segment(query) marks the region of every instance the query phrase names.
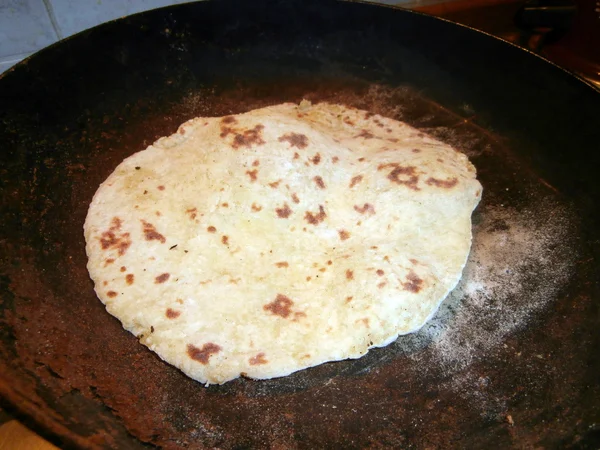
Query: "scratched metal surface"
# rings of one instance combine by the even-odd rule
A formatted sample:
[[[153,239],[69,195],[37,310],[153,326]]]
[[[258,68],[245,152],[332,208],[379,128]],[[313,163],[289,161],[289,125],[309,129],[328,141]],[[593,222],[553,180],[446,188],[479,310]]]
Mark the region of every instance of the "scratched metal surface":
[[[0,238],[0,392],[5,406],[56,443],[73,448],[237,448],[274,446],[279,448],[484,447],[596,448],[600,439],[598,300],[599,191],[596,174],[600,130],[598,93],[570,75],[525,52],[475,31],[414,13],[358,3],[273,1],[247,2],[229,0],[176,6],[134,16],[82,33],[36,55],[0,77],[0,115],[2,227]],[[359,360],[326,364],[279,379],[260,382],[240,379],[222,386],[203,387],[166,364],[140,344],[107,313],[94,294],[87,272],[82,227],[88,205],[97,187],[124,157],[175,131],[181,122],[198,115],[222,115],[304,98],[340,102],[397,117],[462,148],[471,156],[484,188],[484,199],[474,218],[476,226],[490,207],[501,204],[525,209],[541,195],[570,205],[578,224],[571,246],[579,259],[550,306],[508,336],[494,352],[480,354],[466,370],[452,373],[431,369],[435,364],[426,344],[407,352],[400,343],[373,351]],[[473,385],[468,393],[450,389],[453,376],[493,381]],[[495,400],[474,406],[474,394]]]

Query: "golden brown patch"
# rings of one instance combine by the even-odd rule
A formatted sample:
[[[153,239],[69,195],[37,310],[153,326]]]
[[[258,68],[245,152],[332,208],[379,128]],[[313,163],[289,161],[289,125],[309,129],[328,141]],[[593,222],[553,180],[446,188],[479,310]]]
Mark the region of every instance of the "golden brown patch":
[[[125,266],[121,266],[120,270],[121,272],[125,272],[127,270]]]
[[[301,149],[307,148],[309,142],[307,137],[303,134],[296,133],[292,133],[288,133],[279,137],[278,140],[280,142],[288,142],[291,147],[295,147]]]
[[[180,299],[180,298],[176,300],[177,303],[182,304],[184,303],[182,299]]]
[[[212,355],[216,354],[222,350],[220,346],[210,342],[205,344],[204,344],[202,348],[199,348],[191,344],[188,344],[187,349],[187,353],[190,358],[201,363],[205,365],[208,364],[209,360]]]
[[[346,296],[345,303],[349,303],[353,300],[353,296],[348,296],[347,298]]]
[[[130,233],[117,233],[121,230],[122,221],[118,217],[114,217],[111,222],[111,225],[108,230],[103,232],[99,238],[101,246],[103,250],[114,249],[118,251],[119,256],[123,256],[131,244]]]
[[[285,203],[283,207],[277,208],[275,210],[279,218],[287,218],[291,215],[293,211],[292,211],[287,203]]]
[[[354,210],[360,213],[361,214],[366,214],[373,215],[375,214],[375,210],[373,206],[373,205],[366,203],[361,207],[357,205],[354,205]]]
[[[105,260],[105,267],[115,262],[115,259],[113,258],[109,258]]]
[[[259,160],[255,160],[254,162],[253,160],[252,166],[255,167],[259,166],[260,164]]]
[[[276,262],[275,265],[276,267],[281,268],[288,267],[289,265],[289,263],[285,261],[281,261],[283,262]]]
[[[295,159],[299,159],[300,157],[300,156],[296,151],[293,156],[294,161]]]
[[[345,273],[346,278],[347,280],[351,280],[354,279],[354,274],[352,270],[348,269],[347,269]]]
[[[312,159],[311,160],[314,165],[318,165],[320,163],[321,159],[321,157],[319,153],[316,153]]]
[[[387,178],[392,182],[397,184],[404,185],[413,190],[417,191],[419,190],[418,185],[419,178],[417,174],[416,168],[413,166],[401,166],[396,163],[389,163],[378,166],[377,170],[379,171],[383,170],[387,168],[392,168],[392,171],[388,173]]]
[[[334,164],[338,162],[339,161],[339,157],[335,156],[333,157],[332,158],[332,163],[334,163]]]
[[[265,352],[261,352],[249,359],[249,364],[252,365],[258,365],[267,364],[268,362],[269,361],[265,359]]]
[[[160,284],[165,282],[170,278],[170,274],[168,273],[164,273],[156,277],[155,278],[155,284]]]
[[[228,238],[229,240],[228,236],[224,235],[223,235],[221,239],[222,244],[227,245],[228,245]]]
[[[220,205],[223,207],[226,208],[230,207],[229,206],[228,202],[224,202]]]
[[[297,204],[297,203],[301,202],[300,201],[296,193],[292,193],[292,201]]]
[[[415,153],[419,153],[422,151],[419,149],[415,148],[411,150],[413,151],[411,152]]]
[[[165,313],[166,317],[170,319],[174,319],[177,318],[181,315],[181,311],[170,309],[172,308],[168,308]]]
[[[364,130],[364,129],[355,137],[361,137],[367,139],[375,138],[374,137],[374,135],[370,132],[368,130]]]
[[[406,277],[406,281],[402,283],[403,289],[414,293],[418,293],[422,288],[423,280],[411,269]]]
[[[353,177],[352,176],[349,187],[352,188],[363,180],[363,176],[361,175],[357,175]]]
[[[207,231],[210,233],[214,233],[218,230],[215,229],[217,228],[213,226],[209,226],[208,228],[207,226]]]
[[[156,230],[155,226],[148,222],[142,220],[143,232],[147,241],[157,240],[162,243],[166,243],[166,238]]]
[[[246,171],[246,174],[249,175],[250,179],[251,182],[255,182],[257,179],[257,175],[258,171],[257,169],[253,169],[253,170]]]
[[[264,125],[258,124],[254,128],[243,131],[244,132],[240,134],[236,133],[233,140],[232,146],[235,150],[243,146],[250,149],[253,145],[261,145],[266,142],[262,139],[262,130],[264,129]]]
[[[319,212],[315,214],[309,211],[306,212],[304,217],[307,222],[315,226],[324,221],[324,220],[327,216],[325,212],[323,205],[319,205]]]
[[[446,180],[441,180],[431,177],[426,180],[426,184],[442,188],[449,189],[457,185],[458,184],[458,180],[456,177],[450,178]]]
[[[165,186],[164,185],[160,185],[159,184],[158,189],[162,191],[165,190]]]
[[[108,297],[113,298],[117,296],[118,295],[117,292],[113,291],[108,291],[106,294]]]
[[[326,187],[326,186],[323,179],[319,176],[315,176],[313,179],[318,187],[321,189],[325,189]]]
[[[190,218],[191,219],[195,219],[197,216],[197,208],[191,208],[186,210],[186,214],[188,214]]]
[[[282,180],[280,179],[274,182],[270,183],[269,182],[269,186],[274,189],[278,187]]]
[[[254,202],[251,206],[252,211],[257,212],[262,210],[262,206],[258,205],[255,203]]]
[[[232,124],[237,123],[237,121],[235,117],[231,116],[226,116],[221,119],[221,122],[224,124]]]
[[[342,241],[350,238],[350,234],[348,231],[344,230],[338,230],[338,232],[339,236]]]
[[[282,294],[277,294],[277,295],[274,301],[263,306],[263,309],[272,313],[273,315],[277,315],[281,317],[286,318],[291,314],[291,309],[293,302],[290,298]]]
[[[126,282],[128,285],[132,285],[134,282],[134,274],[130,274],[132,273],[126,275]]]
[[[378,282],[377,287],[380,289],[384,287],[387,283],[388,282],[383,281],[379,283]]]

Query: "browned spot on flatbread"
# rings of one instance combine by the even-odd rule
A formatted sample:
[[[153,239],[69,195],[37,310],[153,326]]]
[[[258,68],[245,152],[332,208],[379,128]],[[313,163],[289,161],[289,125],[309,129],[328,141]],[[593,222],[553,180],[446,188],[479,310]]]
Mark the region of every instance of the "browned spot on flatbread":
[[[315,214],[309,211],[306,212],[304,217],[307,222],[315,226],[324,221],[324,220],[327,216],[325,212],[323,205],[319,205],[319,212]]]
[[[442,188],[449,189],[457,185],[458,184],[458,180],[456,177],[450,178],[446,180],[442,180],[431,177],[426,180],[426,184]]]
[[[374,215],[375,211],[374,206],[368,203],[365,203],[362,207],[357,205],[354,205],[354,210],[360,213],[361,214],[365,214]]]
[[[413,151],[411,152],[415,153],[419,153],[422,151],[419,149],[415,148],[411,150]]]
[[[250,181],[254,183],[257,179],[257,175],[258,171],[257,169],[252,169],[254,170],[250,170],[246,171],[246,174],[250,177]]]
[[[221,239],[221,241],[224,245],[228,245],[228,240],[229,240],[228,236],[224,235],[223,235]]]
[[[156,277],[155,278],[155,282],[156,284],[160,284],[165,282],[170,278],[170,274],[168,273],[164,273],[162,274],[161,274]]]
[[[276,213],[279,218],[287,218],[291,215],[293,211],[292,211],[287,203],[285,203],[283,207],[277,208],[275,209]]]
[[[276,267],[281,268],[288,267],[289,265],[289,263],[285,261],[281,261],[283,262],[276,262],[275,265]]]
[[[352,176],[349,187],[352,188],[363,180],[363,176],[361,175],[357,175],[353,177]]]
[[[349,303],[353,300],[353,296],[348,296],[347,298],[346,296],[345,303]]]
[[[262,139],[262,130],[264,129],[264,125],[258,124],[254,128],[246,130],[241,133],[236,133],[231,146],[235,149],[242,147],[250,148],[254,145],[261,145],[266,142]]]
[[[115,259],[113,258],[109,258],[105,260],[105,267],[115,262]]]
[[[208,226],[210,227],[207,227],[207,231],[210,233],[215,233],[216,231],[216,227],[212,226]]]
[[[311,160],[314,165],[318,165],[320,163],[321,159],[321,155],[318,153],[317,152]]]
[[[197,216],[197,208],[190,208],[186,210],[186,214],[188,214],[190,218],[191,219],[195,219]]]
[[[275,315],[286,318],[291,314],[291,309],[293,302],[290,298],[282,294],[277,294],[275,300],[263,306],[263,310],[271,312],[274,316]]]
[[[176,301],[177,303],[182,304],[184,303],[182,299],[178,298]]]
[[[384,287],[387,283],[388,282],[383,281],[379,283],[378,282],[377,287],[380,289]]]
[[[156,230],[155,226],[152,224],[143,220],[142,219],[143,229],[144,234],[147,241],[157,240],[162,243],[166,243],[166,238]]]
[[[223,349],[218,345],[210,342],[203,345],[201,349],[191,344],[188,344],[187,349],[187,353],[190,358],[201,363],[205,365],[208,364],[210,357],[215,354],[219,353]]]
[[[347,269],[345,273],[346,278],[347,280],[351,280],[354,279],[354,274],[352,270],[348,269]]]
[[[345,230],[338,230],[338,233],[341,240],[346,240],[350,238],[350,232],[349,232]]]
[[[363,129],[356,137],[361,137],[367,139],[375,138],[374,137],[374,135],[370,132],[367,130]]]
[[[292,193],[292,196],[291,197],[293,202],[295,203],[299,203],[300,201],[296,193]]]
[[[237,119],[235,117],[231,116],[226,116],[221,119],[221,122],[224,124],[233,124],[237,123]]]
[[[125,272],[127,270],[125,266],[121,266],[120,270],[121,272]]]
[[[274,182],[269,183],[269,186],[274,189],[278,187],[282,180],[280,179]]]
[[[134,282],[134,274],[130,274],[132,273],[128,274],[127,273],[125,280],[126,278],[126,282],[128,285],[132,285]]]
[[[378,269],[376,272],[377,275],[379,276],[383,276],[385,272],[381,269]]]
[[[171,308],[167,308],[166,313],[165,311],[165,316],[170,319],[174,319],[179,317],[181,315],[181,311],[175,310]]]
[[[113,217],[111,224],[108,230],[103,232],[99,238],[101,246],[103,250],[116,249],[119,255],[122,256],[131,245],[130,233],[119,233],[122,225],[121,219],[117,217]]]
[[[326,185],[325,185],[324,181],[321,176],[315,176],[313,179],[318,187],[321,189],[326,189]]]
[[[391,172],[388,173],[387,178],[392,182],[400,185],[404,185],[411,189],[416,191],[421,190],[417,187],[419,179],[415,166],[402,166],[396,163],[389,163],[378,166],[377,170],[380,171],[388,168],[392,168]]]
[[[254,162],[253,160],[252,166],[255,167],[259,166],[260,164],[259,160],[255,160]]]
[[[402,283],[403,289],[414,293],[418,293],[422,288],[423,280],[411,269],[406,277],[406,281]]]
[[[374,113],[370,112],[365,112],[364,118],[367,120],[374,116]]]
[[[295,147],[301,149],[307,148],[309,142],[307,136],[303,134],[296,133],[292,133],[288,133],[281,136],[278,139],[279,142],[288,142],[291,147]]]
[[[221,129],[220,137],[223,138],[227,137],[229,134],[234,132],[234,130],[230,127],[222,126]]]
[[[355,124],[355,122],[350,119],[349,116],[345,116],[343,120],[344,122],[345,123],[351,126],[354,126]]]
[[[257,212],[262,210],[262,206],[258,205],[255,203],[254,202],[251,206],[252,211]]]
[[[249,364],[252,365],[260,365],[267,364],[269,360],[265,359],[265,352],[261,352],[252,357],[249,360]]]
[[[296,151],[293,156],[294,161],[295,159],[299,159],[300,157],[300,156]]]
[[[229,203],[227,202],[223,202],[221,205],[222,207],[227,208],[229,207]]]
[[[160,185],[159,184],[158,189],[162,191],[165,190],[165,186],[164,185]]]
[[[338,162],[339,161],[339,157],[335,156],[333,156],[332,159],[332,163],[334,163],[334,164]]]
[[[108,297],[113,298],[117,296],[118,295],[117,292],[113,291],[108,291],[106,294]]]

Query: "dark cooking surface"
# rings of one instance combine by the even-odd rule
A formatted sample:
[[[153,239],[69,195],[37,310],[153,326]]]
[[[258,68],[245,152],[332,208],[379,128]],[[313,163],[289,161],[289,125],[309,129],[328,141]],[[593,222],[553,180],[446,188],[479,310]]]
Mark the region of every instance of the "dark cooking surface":
[[[0,241],[0,393],[7,403],[54,440],[70,446],[140,448],[153,444],[167,448],[216,446],[234,448],[274,446],[278,448],[489,447],[596,448],[600,444],[598,270],[599,220],[598,151],[600,144],[599,94],[575,78],[523,51],[470,30],[418,14],[368,5],[330,2],[223,2],[182,5],[139,15],[82,33],[42,52],[0,79],[0,119],[2,222]],[[196,115],[221,115],[303,98],[337,101],[396,116],[464,149],[477,167],[485,196],[473,219],[476,227],[490,207],[510,205],[517,214],[542,198],[570,206],[575,235],[569,238],[573,269],[550,303],[491,350],[479,353],[471,364],[455,372],[440,369],[426,345],[407,352],[400,343],[375,350],[359,360],[327,364],[280,379],[258,382],[240,379],[222,386],[202,387],[156,357],[108,315],[95,296],[87,273],[82,226],[89,203],[98,185],[125,156],[142,149],[158,137],[174,132],[179,124]],[[530,279],[521,296],[534,295],[536,280]],[[472,381],[457,391],[452,381],[461,377]]]

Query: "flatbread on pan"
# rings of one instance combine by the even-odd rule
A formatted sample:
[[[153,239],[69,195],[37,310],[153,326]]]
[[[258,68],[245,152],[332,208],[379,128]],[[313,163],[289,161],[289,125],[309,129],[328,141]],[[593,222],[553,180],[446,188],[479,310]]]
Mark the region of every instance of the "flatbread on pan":
[[[89,271],[99,298],[116,318],[147,347],[191,377],[205,384],[222,383],[241,376],[263,379],[281,376],[329,361],[360,357],[373,347],[384,346],[403,334],[416,331],[431,317],[460,278],[471,245],[471,214],[482,192],[473,167],[465,155],[403,123],[349,107],[324,103],[314,105],[304,102],[298,105],[288,103],[221,118],[196,118],[185,123],[173,134],[124,160],[99,188],[90,206],[84,227]]]

